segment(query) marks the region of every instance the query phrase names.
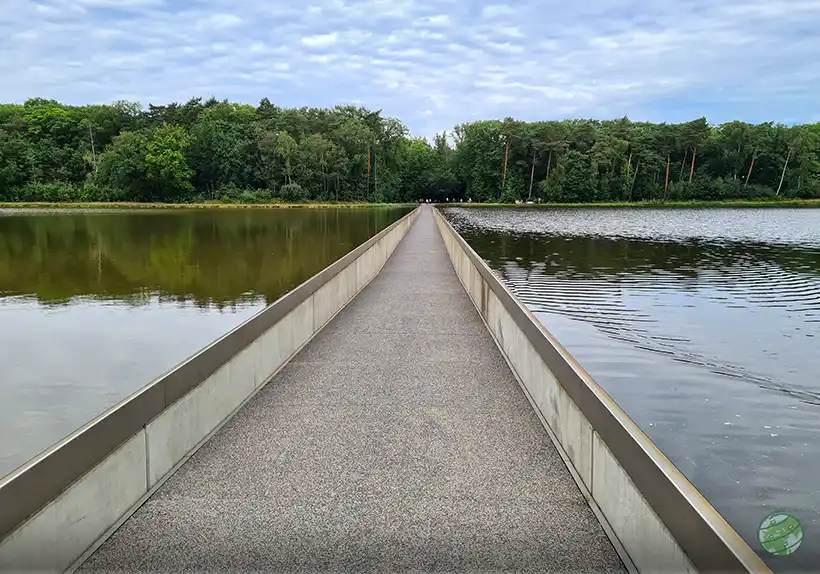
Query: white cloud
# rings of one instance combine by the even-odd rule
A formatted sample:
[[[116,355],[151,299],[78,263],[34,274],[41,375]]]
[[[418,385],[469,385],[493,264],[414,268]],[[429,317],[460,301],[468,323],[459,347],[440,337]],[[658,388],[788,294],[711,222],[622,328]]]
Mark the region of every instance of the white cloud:
[[[306,46],[318,48],[329,47],[337,43],[339,35],[335,32],[331,33],[308,36],[302,38],[301,41]]]
[[[484,18],[492,18],[502,16],[506,16],[515,14],[515,10],[511,7],[507,5],[492,4],[484,7],[483,8],[481,13]]]
[[[200,25],[203,27],[213,27],[220,28],[236,26],[242,22],[241,18],[233,14],[227,13],[216,13],[207,16],[200,21]]]
[[[46,16],[59,14],[60,10],[53,6],[39,4],[35,4],[35,9],[37,13],[42,14]]]
[[[418,23],[434,26],[446,26],[450,25],[450,17],[445,14],[439,14],[433,16],[425,17],[420,19]]]
[[[378,52],[380,55],[401,58],[421,58],[426,55],[426,51],[421,48],[407,48],[405,49],[392,50],[390,49],[379,49]]]
[[[817,117],[814,95],[820,87],[820,50],[812,24],[820,20],[820,0],[660,0],[650,3],[633,0],[593,0],[571,3],[554,0],[524,0],[512,6],[489,2],[467,4],[450,0],[314,0],[309,7],[277,0],[40,0],[16,4],[15,11],[0,11],[0,101],[22,101],[30,97],[52,97],[71,103],[104,102],[125,98],[157,103],[211,95],[255,104],[264,95],[281,105],[330,105],[357,101],[399,117],[421,136],[476,118],[548,119],[568,116],[611,117],[627,114],[636,119],[679,121],[705,114],[714,122],[731,119],[815,121]]]
[[[29,29],[18,33],[13,35],[12,38],[13,41],[34,41],[40,38],[40,34],[37,30],[33,30]]]
[[[338,57],[332,54],[322,54],[318,55],[312,55],[307,58],[312,62],[325,63],[333,61]]]
[[[513,44],[509,42],[488,42],[486,45],[491,48],[498,51],[510,53],[520,53],[524,51],[523,47],[521,45]]]
[[[497,32],[503,35],[515,38],[521,38],[525,37],[524,33],[522,32],[520,28],[513,26],[497,26]]]
[[[120,8],[125,7],[160,6],[164,4],[164,0],[74,0],[74,3],[81,6],[90,7],[111,7]]]

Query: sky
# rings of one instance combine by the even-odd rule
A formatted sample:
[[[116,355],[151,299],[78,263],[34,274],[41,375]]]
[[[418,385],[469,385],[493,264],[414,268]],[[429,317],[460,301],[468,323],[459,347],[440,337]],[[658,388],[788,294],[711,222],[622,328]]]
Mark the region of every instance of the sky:
[[[527,121],[579,117],[605,119],[627,116],[635,120],[677,122],[706,116],[712,124],[733,120],[799,123],[820,121],[820,42],[817,35],[820,0],[520,0],[513,2],[462,0],[326,0],[298,2],[271,0],[0,0],[0,101],[21,103],[31,97],[53,98],[69,104],[108,103],[119,100],[163,104],[199,96],[256,104],[264,96],[281,107],[363,105],[401,119],[414,134],[428,137],[466,121],[511,117]]]

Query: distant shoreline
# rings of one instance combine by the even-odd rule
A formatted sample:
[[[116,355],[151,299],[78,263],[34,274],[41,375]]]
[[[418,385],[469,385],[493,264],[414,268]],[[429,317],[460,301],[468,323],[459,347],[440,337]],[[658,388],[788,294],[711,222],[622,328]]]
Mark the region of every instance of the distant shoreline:
[[[476,208],[485,207],[534,208],[538,209],[553,208],[706,208],[745,207],[791,207],[820,208],[820,199],[784,199],[782,200],[762,200],[758,201],[750,200],[698,201],[679,201],[609,202],[575,203],[535,203],[531,204],[475,203],[458,203],[438,204],[442,206],[452,206]]]
[[[414,203],[370,203],[360,202],[318,203],[222,203],[218,202],[208,203],[165,203],[133,202],[0,202],[0,209],[135,209],[204,209],[247,208],[272,209],[305,208],[309,209],[328,208],[361,208],[384,207],[400,207],[416,205]]]
[[[226,203],[216,202],[192,203],[112,202],[0,202],[0,209],[110,209],[133,210],[158,209],[232,209],[242,208],[265,209],[294,209],[400,207],[415,206],[416,202],[406,203],[331,202],[303,203]],[[443,203],[435,204],[444,207],[453,206],[470,208],[495,207],[546,209],[551,208],[715,208],[746,207],[787,207],[820,208],[820,199],[796,199],[791,198],[779,200],[735,200],[713,201],[666,201],[567,203],[524,203],[516,204],[494,203]]]

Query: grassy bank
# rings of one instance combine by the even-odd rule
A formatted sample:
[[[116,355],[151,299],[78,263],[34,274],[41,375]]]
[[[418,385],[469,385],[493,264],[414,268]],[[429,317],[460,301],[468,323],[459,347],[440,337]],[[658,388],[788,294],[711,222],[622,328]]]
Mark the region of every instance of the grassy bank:
[[[217,202],[181,203],[96,202],[0,202],[0,209],[184,209],[234,209],[238,208],[275,209],[366,208],[381,207],[414,206],[416,203],[400,204],[358,202],[276,203],[231,203]],[[438,205],[476,208],[483,207],[536,208],[678,208],[743,207],[795,207],[820,208],[820,199],[766,199],[760,200],[690,201],[666,201],[571,203],[511,204],[497,203],[455,203]]]
[[[140,203],[118,202],[72,202],[68,203],[52,202],[0,202],[0,209],[206,209],[230,209],[240,208],[277,209],[300,208],[304,209],[333,208],[358,208],[391,207],[416,204],[357,203],[352,202],[326,203],[227,203],[217,202],[195,203]]]
[[[696,208],[759,207],[795,207],[820,208],[820,199],[782,199],[778,200],[767,199],[763,200],[736,200],[714,201],[676,201],[612,202],[586,203],[551,203],[529,204],[476,203],[439,204],[443,206],[452,205],[460,207],[500,207],[523,208]]]

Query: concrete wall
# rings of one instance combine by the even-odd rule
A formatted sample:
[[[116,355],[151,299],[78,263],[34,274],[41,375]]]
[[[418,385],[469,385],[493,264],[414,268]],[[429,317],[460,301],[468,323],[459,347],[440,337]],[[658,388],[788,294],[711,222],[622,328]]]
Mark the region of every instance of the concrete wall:
[[[376,276],[418,215],[417,210],[390,228],[366,250],[317,289],[311,290],[300,303],[201,382],[141,427],[138,432],[120,445],[47,504],[22,523],[0,542],[0,571],[64,571],[125,515],[141,502],[151,489],[174,471],[176,466],[261,387],[340,310]],[[117,424],[116,420],[106,421],[104,415],[96,424]],[[120,416],[124,408],[110,414],[111,419]],[[24,474],[12,478],[18,481],[26,479]],[[279,301],[260,313],[269,312]],[[201,360],[201,356],[194,356],[191,361]],[[291,293],[298,296],[300,287]]]
[[[699,570],[745,570],[765,572],[769,569],[723,519],[598,385],[575,362],[514,296],[436,210],[436,221],[456,273],[521,383],[531,402],[559,444],[592,504],[603,516],[603,521],[640,572],[691,572]],[[651,483],[657,508],[665,506],[663,519],[643,494],[648,489],[639,487],[625,468],[624,462],[629,462],[634,475],[653,476],[645,483]],[[609,446],[619,440],[641,455],[620,461]],[[572,385],[584,385],[585,408],[580,408],[569,391]],[[587,412],[599,412],[597,428]],[[679,541],[670,530],[670,525],[680,534]],[[689,553],[684,550],[681,540],[686,540]],[[705,520],[689,520],[689,516],[699,516]],[[547,347],[555,351],[550,355],[544,352]],[[664,490],[671,494],[664,501]]]

